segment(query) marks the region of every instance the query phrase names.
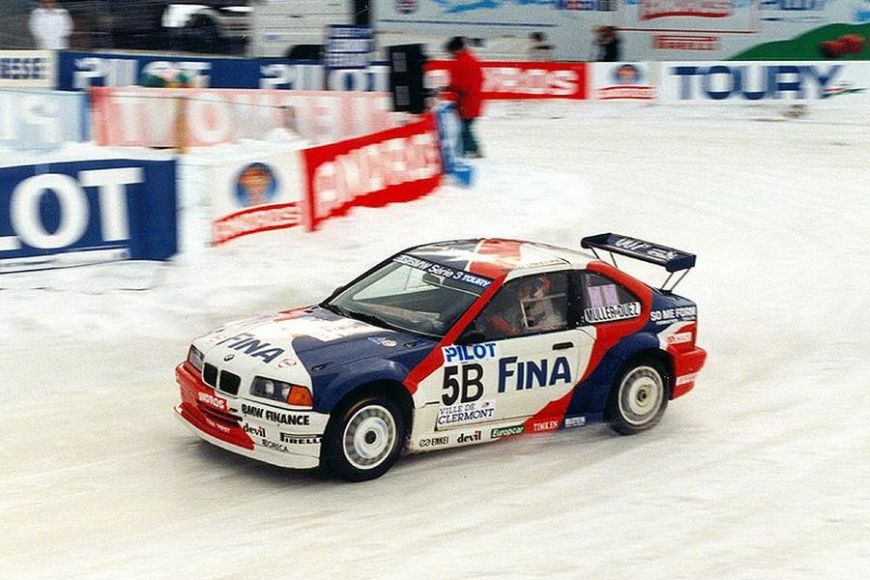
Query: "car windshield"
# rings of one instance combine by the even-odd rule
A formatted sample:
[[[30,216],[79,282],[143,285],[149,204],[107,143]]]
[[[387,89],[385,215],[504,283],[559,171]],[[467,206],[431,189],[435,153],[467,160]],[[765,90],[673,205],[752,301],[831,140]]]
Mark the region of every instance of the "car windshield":
[[[346,317],[355,318],[373,324],[433,337],[442,337],[490,284],[491,280],[465,271],[449,268],[403,253],[371,272],[347,288],[322,306]]]

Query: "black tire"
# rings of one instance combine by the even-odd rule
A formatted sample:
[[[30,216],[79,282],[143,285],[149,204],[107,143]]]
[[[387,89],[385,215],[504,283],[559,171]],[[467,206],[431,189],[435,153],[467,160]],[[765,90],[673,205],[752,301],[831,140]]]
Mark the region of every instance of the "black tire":
[[[667,407],[670,396],[669,380],[662,364],[649,358],[641,358],[633,361],[626,365],[618,375],[609,395],[606,416],[612,429],[620,435],[631,435],[651,429],[660,421]]]
[[[367,395],[339,408],[328,426],[324,441],[324,449],[322,460],[324,467],[341,478],[351,482],[367,481],[380,477],[389,470],[400,454],[405,438],[405,424],[398,403],[383,395]]]

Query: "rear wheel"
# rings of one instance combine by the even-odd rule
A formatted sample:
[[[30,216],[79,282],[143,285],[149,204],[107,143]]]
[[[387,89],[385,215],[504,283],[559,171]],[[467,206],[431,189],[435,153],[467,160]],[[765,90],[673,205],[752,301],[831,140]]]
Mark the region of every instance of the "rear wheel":
[[[626,366],[619,376],[610,394],[607,416],[611,426],[618,434],[629,435],[650,429],[659,422],[667,407],[669,396],[669,389],[665,373],[659,363],[651,360],[639,360]]]
[[[405,426],[399,407],[393,400],[382,395],[362,397],[349,405],[343,407],[327,431],[324,460],[326,467],[341,478],[353,482],[370,480],[381,476],[393,465],[401,450],[401,445],[405,438]]]

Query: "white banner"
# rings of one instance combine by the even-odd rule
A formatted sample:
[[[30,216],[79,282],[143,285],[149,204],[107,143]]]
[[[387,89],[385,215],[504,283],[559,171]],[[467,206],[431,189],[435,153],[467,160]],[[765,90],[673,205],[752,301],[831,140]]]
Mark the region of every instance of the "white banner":
[[[396,125],[400,117],[392,112],[389,94],[372,92],[262,90],[252,89],[151,89],[139,87],[92,88],[95,139],[99,145],[126,146],[152,146],[171,147],[179,143],[175,133],[179,127],[177,106],[183,101],[186,111],[183,127],[186,132],[186,145],[205,146],[236,141],[243,138],[267,140],[273,130],[292,129],[301,137],[315,143],[333,142],[390,128]]]
[[[54,51],[40,50],[18,50],[14,51],[0,51],[0,88],[36,88],[49,89],[55,87],[56,65],[56,57]]]
[[[211,241],[216,245],[243,235],[269,230],[295,226],[301,223],[305,184],[300,162],[299,150],[288,150],[280,153],[265,154],[242,161],[236,160],[209,168],[210,196],[213,217]]]
[[[837,102],[846,106],[870,103],[870,63],[863,62],[813,61],[804,62],[796,61],[727,61],[721,62],[698,61],[694,62],[661,62],[660,98],[665,103],[699,103],[704,102],[727,103],[788,102]]]
[[[657,88],[654,84],[654,68],[659,63],[623,62],[607,63],[601,62],[589,65],[591,69],[589,76],[590,89],[588,95],[589,99],[598,100],[654,100],[657,96]]]
[[[33,150],[54,148],[64,143],[86,141],[88,133],[88,112],[86,94],[54,91],[20,90],[0,90],[0,146],[18,150]]]

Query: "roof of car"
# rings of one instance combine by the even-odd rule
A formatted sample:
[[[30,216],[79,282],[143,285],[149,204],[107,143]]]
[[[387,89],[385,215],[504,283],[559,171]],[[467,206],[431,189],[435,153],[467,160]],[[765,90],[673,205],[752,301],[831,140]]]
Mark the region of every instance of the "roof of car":
[[[463,270],[493,279],[500,277],[513,271],[560,265],[577,265],[584,266],[596,257],[584,252],[537,242],[496,238],[478,238],[476,239],[454,240],[426,244],[408,249],[407,253],[419,258],[439,264],[446,267]]]

